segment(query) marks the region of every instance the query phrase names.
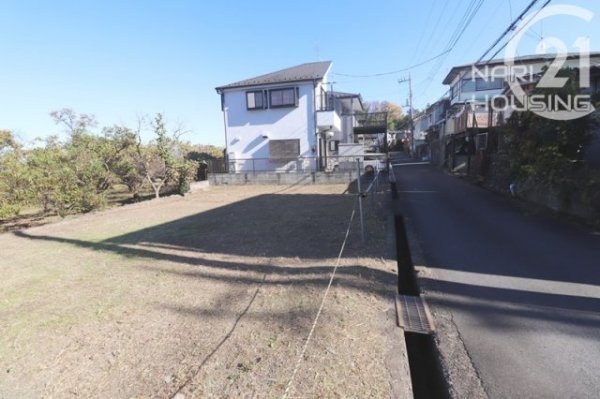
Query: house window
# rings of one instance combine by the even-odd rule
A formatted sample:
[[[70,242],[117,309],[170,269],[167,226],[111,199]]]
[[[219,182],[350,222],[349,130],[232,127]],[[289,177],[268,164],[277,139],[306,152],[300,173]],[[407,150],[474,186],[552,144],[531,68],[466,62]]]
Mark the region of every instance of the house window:
[[[298,157],[300,153],[300,139],[288,139],[284,140],[269,140],[269,159],[294,159]]]
[[[293,107],[298,106],[298,88],[291,88],[273,89],[269,91],[270,108],[285,107]]]
[[[461,91],[464,92],[472,92],[476,91],[476,82],[472,79],[468,78],[470,79],[463,79],[462,84]]]
[[[460,93],[460,83],[459,85],[458,83],[451,87],[450,92],[450,97],[452,102],[459,99],[458,98]]]
[[[338,152],[339,150],[339,145],[340,141],[336,140],[332,140],[330,141],[329,142],[329,151],[334,152]]]
[[[481,78],[474,79],[470,78],[468,79],[463,79],[462,84],[462,92],[469,92],[482,91],[502,89],[505,81],[501,78],[489,78],[485,79]]]
[[[502,89],[504,84],[504,80],[501,78],[492,78],[484,80],[485,79],[477,78],[476,85],[476,90],[479,91],[493,90]]]
[[[265,95],[264,91],[260,90],[258,91],[252,91],[246,92],[247,108],[248,110],[265,109],[266,107]]]
[[[318,110],[320,111],[324,111],[328,110],[327,93],[323,88],[320,88],[319,105]]]

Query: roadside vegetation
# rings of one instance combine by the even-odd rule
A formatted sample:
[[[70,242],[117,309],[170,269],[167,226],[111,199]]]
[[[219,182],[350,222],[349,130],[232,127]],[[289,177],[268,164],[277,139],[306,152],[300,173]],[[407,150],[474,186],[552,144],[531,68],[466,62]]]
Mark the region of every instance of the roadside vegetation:
[[[206,160],[222,156],[221,149],[211,146],[195,146],[181,140],[183,129],[169,131],[161,114],[157,114],[152,120],[140,119],[134,128],[118,125],[103,127],[99,133],[93,133],[97,123],[92,115],[77,113],[70,109],[63,109],[50,114],[56,123],[64,127],[67,138],[61,141],[55,136],[37,140],[32,146],[20,142],[11,131],[0,130],[0,223],[27,215],[35,214],[44,216],[55,215],[62,217],[69,214],[82,213],[106,207],[113,201],[137,201],[152,193],[155,198],[167,194],[178,193],[182,195],[189,191],[190,183],[198,178],[198,172]],[[153,140],[143,144],[141,136],[150,130]]]
[[[553,207],[559,210],[592,215],[591,223],[600,221],[600,171],[588,166],[585,161],[585,156],[588,146],[599,129],[598,112],[577,119],[566,121],[549,120],[530,111],[513,113],[505,125],[496,129],[494,146],[497,150],[491,171],[495,181],[500,181],[502,186],[506,187],[513,182],[518,188],[519,194],[545,204],[554,203]],[[573,96],[581,92],[573,71],[564,69],[561,74],[569,79],[570,84],[561,89],[535,89],[532,94],[538,94],[558,96],[566,100],[568,96]]]

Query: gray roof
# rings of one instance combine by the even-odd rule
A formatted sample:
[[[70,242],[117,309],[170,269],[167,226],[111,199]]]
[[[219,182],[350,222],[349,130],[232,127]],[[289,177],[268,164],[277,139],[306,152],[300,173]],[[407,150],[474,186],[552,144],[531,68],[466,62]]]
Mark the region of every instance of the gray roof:
[[[492,66],[505,64],[505,59],[493,59],[495,60],[485,61],[475,64],[467,64],[453,67],[443,81],[445,85],[451,84],[455,77],[463,71],[467,70],[474,66],[483,66],[487,65]],[[554,54],[543,54],[539,55],[531,55],[515,57],[513,61],[517,64],[522,64],[538,62],[551,61],[555,59],[556,55]],[[565,55],[567,59],[579,58],[582,55],[579,53],[570,53]],[[600,52],[590,52],[590,58],[596,58],[600,56]],[[592,60],[592,65],[595,65],[596,60]]]
[[[219,94],[224,89],[238,88],[252,86],[292,82],[320,80],[326,75],[331,66],[331,61],[326,61],[322,62],[307,63],[284,69],[252,78],[217,87],[216,90]]]
[[[342,92],[336,91],[332,91],[332,95],[338,99],[348,111],[362,111],[364,108],[362,97],[360,94]],[[352,101],[352,99],[357,99],[357,102]]]

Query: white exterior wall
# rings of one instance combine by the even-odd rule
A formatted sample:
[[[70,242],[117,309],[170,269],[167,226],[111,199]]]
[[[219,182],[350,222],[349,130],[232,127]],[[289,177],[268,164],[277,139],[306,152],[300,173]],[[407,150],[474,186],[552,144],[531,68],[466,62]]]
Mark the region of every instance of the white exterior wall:
[[[413,139],[416,145],[423,143],[425,139],[427,133],[426,132],[430,125],[429,116],[428,114],[423,114],[414,119],[413,126]]]
[[[343,115],[342,118],[342,131],[338,138],[341,143],[354,143],[353,130],[355,122],[355,117],[352,115]]]
[[[224,90],[224,105],[227,151],[230,156],[230,165],[233,159],[255,159],[253,166],[255,170],[272,170],[281,168],[281,162],[269,162],[269,140],[290,139],[300,139],[300,157],[314,157],[315,155],[311,148],[316,148],[315,135],[315,119],[314,115],[315,99],[315,93],[312,82],[291,83],[270,86],[246,87],[242,89]],[[299,87],[298,107],[269,108],[257,110],[248,110],[246,102],[246,92],[254,90],[266,90],[286,87]],[[238,166],[237,171],[250,169],[245,162],[242,167]],[[310,162],[311,167],[314,171],[314,162]]]

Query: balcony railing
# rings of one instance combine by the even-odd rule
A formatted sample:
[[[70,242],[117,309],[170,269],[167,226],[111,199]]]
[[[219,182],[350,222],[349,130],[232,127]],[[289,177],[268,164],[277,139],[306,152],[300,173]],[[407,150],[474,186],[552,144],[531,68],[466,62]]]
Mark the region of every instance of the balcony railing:
[[[387,133],[387,112],[371,112],[369,113],[358,113],[355,115],[356,119],[356,125],[354,128],[354,134],[368,134]]]
[[[320,169],[331,173],[354,171],[357,169],[357,159],[360,164],[361,171],[370,170],[382,170],[386,168],[387,162],[387,157],[383,154],[367,154],[347,156],[329,155],[319,160],[314,156],[302,157],[296,158],[298,159],[277,161],[267,158],[246,158],[230,159],[228,163],[221,159],[212,160],[208,161],[208,174],[229,173],[250,173],[255,174],[271,172],[272,173],[307,173],[314,172],[318,161],[322,163]]]

